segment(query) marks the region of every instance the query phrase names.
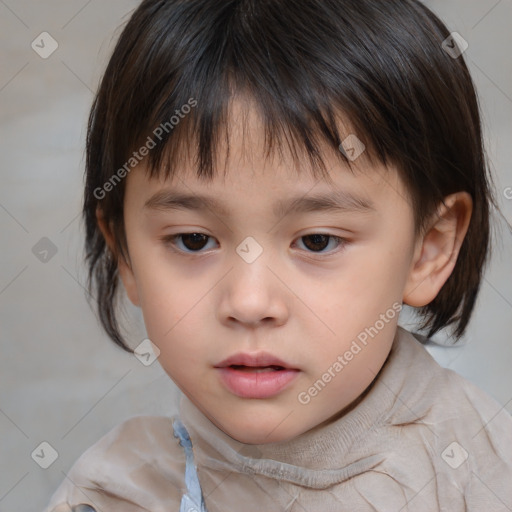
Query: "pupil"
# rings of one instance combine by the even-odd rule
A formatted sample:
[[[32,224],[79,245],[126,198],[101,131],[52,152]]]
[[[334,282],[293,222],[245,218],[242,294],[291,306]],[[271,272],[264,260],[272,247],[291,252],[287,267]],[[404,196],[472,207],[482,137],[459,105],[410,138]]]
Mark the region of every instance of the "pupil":
[[[309,249],[313,250],[317,249],[318,250],[326,249],[325,248],[328,244],[328,240],[329,236],[327,235],[322,235],[316,234],[318,235],[309,235],[304,237],[305,242],[304,243]],[[311,247],[306,241],[309,240],[313,240],[313,245],[318,243],[321,247],[315,246],[317,247]]]
[[[202,234],[192,233],[183,235],[182,236],[184,244],[188,249],[193,250],[197,250],[201,249],[204,245],[205,240],[206,236]],[[191,240],[191,243],[187,242]]]

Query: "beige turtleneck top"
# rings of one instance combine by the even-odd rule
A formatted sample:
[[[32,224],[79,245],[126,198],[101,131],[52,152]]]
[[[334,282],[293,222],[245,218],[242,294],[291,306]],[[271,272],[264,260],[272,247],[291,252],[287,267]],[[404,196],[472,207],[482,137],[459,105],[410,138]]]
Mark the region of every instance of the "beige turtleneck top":
[[[453,371],[441,367],[411,333],[399,327],[388,359],[362,400],[344,415],[286,442],[255,445],[246,445],[235,440],[216,427],[186,396],[182,397],[179,417],[189,433],[200,483],[208,512],[338,512],[500,512],[512,511],[512,418],[500,404]],[[178,512],[185,487],[185,452],[173,432],[173,418],[140,416],[129,419],[111,431],[80,457],[53,496],[45,512],[68,512],[77,504],[89,504],[99,512]]]

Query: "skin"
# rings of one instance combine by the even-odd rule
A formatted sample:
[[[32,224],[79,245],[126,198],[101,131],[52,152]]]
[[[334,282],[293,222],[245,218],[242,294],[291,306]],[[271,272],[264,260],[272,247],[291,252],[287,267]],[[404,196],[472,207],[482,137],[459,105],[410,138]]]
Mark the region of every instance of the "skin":
[[[191,164],[184,161],[175,179],[148,178],[142,164],[127,176],[124,217],[129,259],[118,258],[120,275],[130,300],[142,309],[148,336],[160,351],[159,362],[180,389],[219,428],[239,442],[258,444],[289,440],[317,426],[334,421],[355,405],[386,361],[396,333],[398,314],[307,404],[299,403],[298,394],[307,390],[346,352],[357,335],[372,325],[396,303],[420,307],[433,300],[453,270],[471,215],[471,197],[463,192],[448,196],[421,236],[415,237],[413,215],[407,192],[395,169],[370,165],[364,154],[355,161],[355,175],[326,151],[326,160],[333,182],[320,181],[304,170],[297,174],[291,155],[284,153],[282,160],[264,158],[261,122],[255,110],[248,110],[252,136],[243,144],[236,117],[242,106],[235,100],[231,113],[230,157],[225,177],[220,171],[211,183],[197,178]],[[239,351],[253,353],[266,350],[300,371],[294,381],[276,396],[264,399],[240,398],[224,387],[214,366]],[[375,212],[312,212],[274,216],[273,205],[279,200],[334,190],[343,190],[373,201]],[[147,200],[161,190],[210,195],[220,202],[230,215],[215,210],[197,211],[144,207]],[[253,263],[246,263],[235,250],[248,235],[254,238],[264,251]],[[182,233],[203,233],[209,237],[194,242],[179,237],[172,242],[161,238]],[[97,219],[111,249],[115,245],[99,210]],[[321,233],[344,239],[339,246],[335,237],[315,242],[303,236]],[[222,170],[225,162],[221,150],[218,163]]]

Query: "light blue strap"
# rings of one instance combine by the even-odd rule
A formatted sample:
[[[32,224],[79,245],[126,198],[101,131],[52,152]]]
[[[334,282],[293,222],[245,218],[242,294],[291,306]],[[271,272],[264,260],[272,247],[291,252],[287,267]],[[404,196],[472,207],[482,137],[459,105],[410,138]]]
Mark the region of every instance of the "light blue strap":
[[[180,439],[180,445],[184,448],[186,457],[185,482],[187,489],[187,493],[183,495],[180,508],[180,512],[208,512],[205,505],[199,480],[194,462],[192,447],[192,443],[187,430],[180,420],[177,418],[173,421],[174,436]]]

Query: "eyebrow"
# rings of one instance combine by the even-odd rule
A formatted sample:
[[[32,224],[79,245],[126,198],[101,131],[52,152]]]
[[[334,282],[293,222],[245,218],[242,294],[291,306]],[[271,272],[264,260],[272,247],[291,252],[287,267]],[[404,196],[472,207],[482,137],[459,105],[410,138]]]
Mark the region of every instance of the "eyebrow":
[[[287,214],[315,212],[369,213],[377,211],[374,205],[368,198],[361,197],[344,191],[337,190],[325,193],[302,195],[293,197],[286,200],[278,200],[273,207],[273,212],[276,217],[281,217]],[[230,211],[214,197],[197,194],[188,194],[164,190],[156,193],[145,202],[144,209],[165,210],[191,210],[201,212],[208,210],[217,212],[225,217],[230,217]]]

